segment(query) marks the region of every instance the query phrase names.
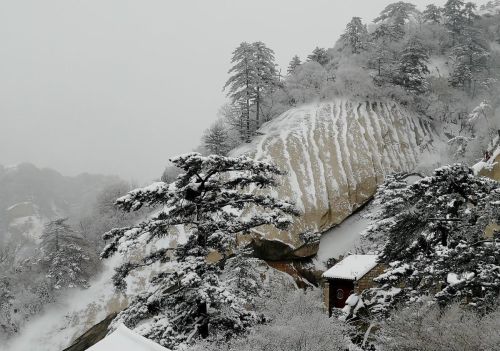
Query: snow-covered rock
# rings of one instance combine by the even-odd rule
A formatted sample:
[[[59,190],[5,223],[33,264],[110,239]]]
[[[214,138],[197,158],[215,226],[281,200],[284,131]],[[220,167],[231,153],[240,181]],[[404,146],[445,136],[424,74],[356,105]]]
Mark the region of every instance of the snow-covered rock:
[[[331,102],[316,103],[292,109],[262,126],[257,137],[252,142],[233,151],[233,155],[248,154],[260,160],[272,161],[289,174],[277,191],[278,198],[289,198],[295,200],[303,214],[288,231],[279,231],[273,228],[264,228],[260,231],[266,238],[280,240],[297,248],[303,247],[294,254],[299,257],[309,256],[317,251],[318,245],[305,249],[299,235],[307,231],[323,232],[340,223],[373,196],[377,186],[383,179],[386,174],[398,171],[411,171],[418,163],[423,149],[430,148],[434,134],[429,125],[394,102],[365,102],[339,99]]]
[[[479,175],[488,177],[495,180],[500,181],[500,144],[493,153],[490,159],[486,161],[481,161],[476,164],[472,167],[475,173]]]

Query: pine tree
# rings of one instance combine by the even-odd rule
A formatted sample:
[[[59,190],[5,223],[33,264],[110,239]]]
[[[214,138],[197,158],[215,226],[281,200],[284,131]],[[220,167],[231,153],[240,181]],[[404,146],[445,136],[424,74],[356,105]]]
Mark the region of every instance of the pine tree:
[[[237,105],[241,111],[242,120],[245,121],[245,127],[246,133],[245,140],[249,143],[251,135],[251,105],[253,101],[255,89],[255,85],[257,80],[257,74],[255,70],[255,56],[254,54],[255,50],[254,46],[244,41],[233,53],[233,56],[231,62],[234,64],[231,68],[228,73],[232,74],[224,86],[224,90],[228,89],[228,95],[232,100],[233,104]]]
[[[490,179],[474,176],[468,167],[458,164],[437,169],[432,176],[424,178],[410,186],[400,182],[395,186],[391,186],[395,178],[390,176],[379,189],[377,197],[381,207],[366,235],[385,239],[380,261],[390,267],[376,279],[382,287],[363,291],[363,300],[371,311],[385,311],[399,302],[405,303],[417,301],[430,294],[438,304],[445,305],[457,300],[468,303],[470,307],[481,310],[491,308],[500,293],[500,240],[499,232],[488,235],[485,229],[500,218],[500,183]]]
[[[232,74],[224,86],[224,90],[229,88],[228,95],[232,100],[233,106],[238,106],[241,112],[241,116],[246,124],[246,132],[245,141],[249,142],[251,137],[256,129],[261,125],[260,116],[262,112],[262,105],[265,95],[273,91],[278,84],[276,65],[274,61],[274,52],[262,42],[256,42],[251,44],[244,42],[234,51],[232,60],[233,66],[228,72]],[[252,122],[252,111],[255,104],[255,118]]]
[[[390,46],[391,42],[400,41],[402,38],[401,33],[395,30],[393,26],[382,22],[371,35],[370,41],[370,45],[372,49],[370,59],[370,63],[377,71],[377,76],[375,80],[379,83],[393,81],[393,74],[397,69],[397,54]]]
[[[371,35],[371,41],[381,41],[384,45],[391,41],[399,41],[404,37],[404,33],[398,30],[395,26],[383,23],[377,27]]]
[[[443,15],[445,19],[445,25],[452,34],[452,46],[455,45],[458,38],[461,34],[466,24],[466,21],[464,9],[464,2],[461,0],[448,0],[445,4],[443,8]]]
[[[422,44],[417,38],[412,38],[406,46],[401,54],[399,62],[399,73],[396,78],[395,83],[404,87],[409,91],[416,94],[423,94],[427,89],[427,85],[425,77],[429,72],[428,68],[429,56]]]
[[[353,53],[360,53],[361,50],[365,48],[368,32],[366,26],[362,23],[361,18],[357,17],[353,17],[351,21],[347,25],[343,35],[342,33],[341,39],[345,45],[350,47]]]
[[[278,84],[274,52],[263,43],[259,41],[252,44],[254,48],[255,62],[256,81],[255,86],[255,96],[254,100],[256,105],[256,127],[258,128],[260,124],[261,105],[263,101],[263,96],[271,92]]]
[[[319,63],[320,65],[325,66],[329,61],[328,53],[327,53],[326,49],[322,48],[316,47],[310,55],[308,55],[308,61],[314,61]]]
[[[88,242],[81,236],[74,232],[72,228],[66,222],[67,219],[58,219],[47,223],[41,236],[41,249],[42,255],[39,262],[51,282],[52,287],[57,290],[65,288],[70,288],[79,287],[84,288],[88,287],[88,280],[95,271],[97,263],[96,258],[89,247]]]
[[[415,5],[407,2],[401,1],[387,5],[383,11],[381,12],[379,17],[375,18],[374,23],[383,22],[393,27],[394,31],[398,32],[400,36],[403,36],[405,32],[404,26],[409,19],[411,15],[418,12]]]
[[[295,72],[295,69],[301,65],[301,61],[298,55],[295,55],[290,62],[288,67],[287,72],[290,76],[291,75]]]
[[[225,126],[223,122],[219,120],[212,124],[205,132],[203,136],[203,143],[205,147],[211,154],[222,155],[222,156],[226,155],[229,150],[228,133]]]
[[[489,57],[489,50],[488,43],[484,41],[484,38],[478,29],[471,27],[467,27],[462,33],[459,43],[452,48],[451,53],[451,57],[453,64],[453,70],[450,76],[450,85],[457,87],[461,87],[471,95],[474,95],[474,89],[472,83],[476,75],[485,70],[488,57]]]
[[[428,22],[437,24],[441,23],[442,16],[442,12],[443,10],[437,6],[433,4],[429,4],[423,12],[424,20]]]
[[[476,14],[477,7],[475,3],[470,2],[466,2],[464,6],[464,16],[466,20],[467,25],[470,26],[472,25],[474,20],[475,20],[481,17]]]
[[[249,301],[246,292],[226,281],[221,274],[226,265],[235,270],[229,262],[240,255],[235,236],[263,225],[272,225],[284,230],[291,222],[291,215],[299,214],[292,204],[252,190],[274,187],[277,183],[277,176],[284,174],[271,164],[255,161],[247,157],[232,158],[214,155],[203,157],[195,152],[171,159],[172,163],[183,171],[172,184],[156,183],[148,187],[132,191],[127,195],[117,200],[117,205],[126,211],[137,210],[144,206],[159,207],[159,211],[148,220],[137,226],[113,230],[105,234],[105,239],[110,241],[102,253],[102,257],[108,257],[120,249],[140,245],[165,235],[175,226],[183,226],[189,234],[187,242],[174,249],[175,260],[170,263],[169,269],[162,271],[151,279],[151,289],[134,299],[128,308],[119,314],[114,324],[122,322],[164,346],[174,348],[200,337],[207,338],[215,335],[228,338],[243,331],[260,319],[256,314],[245,307]],[[118,288],[125,289],[124,279],[132,269],[155,263],[168,261],[165,249],[153,249],[151,254],[137,262],[128,262],[118,268],[113,280]],[[211,263],[206,260],[206,255],[214,249],[222,255],[220,262]]]

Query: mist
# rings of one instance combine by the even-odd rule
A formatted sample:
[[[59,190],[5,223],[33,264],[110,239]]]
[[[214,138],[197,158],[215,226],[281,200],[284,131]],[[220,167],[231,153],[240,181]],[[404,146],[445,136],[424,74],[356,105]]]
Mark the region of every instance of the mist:
[[[102,1],[24,0],[0,2],[0,54],[2,58],[0,89],[0,164],[7,165],[30,161],[39,167],[51,167],[66,175],[75,175],[82,172],[112,174],[143,183],[159,177],[170,156],[190,151],[198,145],[202,132],[217,116],[217,112],[226,99],[222,88],[227,77],[232,52],[241,41],[263,41],[275,51],[277,61],[284,74],[290,58],[297,53],[303,60],[316,46],[331,48],[352,16],[360,16],[367,22],[391,0],[351,1],[347,7],[344,2],[320,0],[307,3],[296,1],[221,1],[130,1],[114,0]],[[429,1],[413,1],[421,8]],[[441,6],[445,1],[435,1]]]

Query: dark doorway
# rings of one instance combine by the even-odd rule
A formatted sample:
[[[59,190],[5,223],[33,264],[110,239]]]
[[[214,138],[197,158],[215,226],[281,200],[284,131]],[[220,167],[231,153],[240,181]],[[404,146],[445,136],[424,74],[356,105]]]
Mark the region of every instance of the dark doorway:
[[[344,280],[331,279],[329,282],[329,305],[330,303],[329,309],[330,315],[332,307],[339,308],[343,308],[347,299],[354,289],[354,285],[353,281],[349,280]]]

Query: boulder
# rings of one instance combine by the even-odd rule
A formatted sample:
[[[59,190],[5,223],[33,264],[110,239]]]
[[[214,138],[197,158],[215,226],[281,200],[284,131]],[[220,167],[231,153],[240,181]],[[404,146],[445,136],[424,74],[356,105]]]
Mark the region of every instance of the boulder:
[[[258,131],[258,135],[252,142],[234,150],[230,156],[245,154],[259,160],[272,161],[287,173],[278,189],[272,190],[277,197],[294,200],[302,214],[288,230],[282,231],[269,227],[260,228],[254,234],[263,238],[258,246],[258,257],[273,260],[309,257],[317,251],[317,246],[304,245],[300,234],[307,232],[321,233],[340,223],[373,196],[378,185],[388,173],[412,170],[418,163],[422,151],[431,145],[435,134],[427,122],[393,102],[379,101],[369,102],[346,100],[337,100],[330,102],[316,103],[292,109],[263,125]]]
[[[495,180],[500,181],[500,146],[498,146],[490,160],[488,161],[491,166],[492,167],[485,167],[480,170],[479,175],[482,176],[488,177]]]

